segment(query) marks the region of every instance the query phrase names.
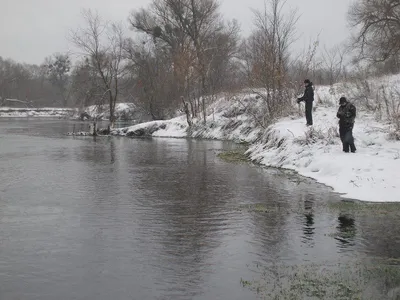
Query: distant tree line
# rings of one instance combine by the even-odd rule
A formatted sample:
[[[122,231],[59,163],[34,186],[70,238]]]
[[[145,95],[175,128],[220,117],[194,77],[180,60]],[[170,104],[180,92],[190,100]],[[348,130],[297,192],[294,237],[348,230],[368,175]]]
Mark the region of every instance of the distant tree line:
[[[154,0],[148,7],[131,11],[128,24],[134,37],[129,37],[122,23],[113,23],[102,19],[97,13],[87,10],[82,14],[86,25],[71,32],[70,41],[81,53],[78,59],[73,65],[69,54],[57,53],[45,59],[40,66],[19,63],[0,57],[0,105],[8,105],[14,101],[25,105],[44,106],[83,107],[90,105],[107,105],[110,111],[110,120],[113,124],[116,102],[133,102],[155,120],[171,117],[179,109],[185,108],[191,115],[205,121],[207,104],[213,101],[218,93],[225,91],[236,91],[246,88],[258,93],[266,103],[264,116],[269,119],[280,116],[286,106],[298,91],[304,78],[309,77],[317,84],[331,84],[353,77],[360,65],[367,66],[370,74],[397,73],[400,69],[399,60],[400,4],[395,0],[358,0],[349,9],[349,22],[357,31],[350,42],[328,49],[320,46],[318,36],[302,54],[294,55],[293,43],[297,36],[296,27],[299,16],[295,11],[285,12],[285,0],[266,0],[264,10],[254,11],[254,23],[252,33],[247,37],[240,37],[240,25],[234,20],[228,20],[221,14],[218,0]],[[359,50],[355,55],[353,49]]]

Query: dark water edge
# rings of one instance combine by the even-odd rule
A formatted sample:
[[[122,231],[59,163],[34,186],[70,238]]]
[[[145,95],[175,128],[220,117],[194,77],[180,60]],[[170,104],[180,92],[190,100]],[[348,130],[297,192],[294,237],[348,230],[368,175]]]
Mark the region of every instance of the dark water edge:
[[[0,272],[0,299],[291,299],[395,299],[399,282],[400,238],[398,204],[369,205],[345,202],[328,188],[297,175],[240,162],[226,162],[217,156],[225,151],[238,152],[237,145],[218,141],[202,141],[187,139],[132,139],[117,137],[67,137],[63,135],[76,123],[69,121],[0,121]]]

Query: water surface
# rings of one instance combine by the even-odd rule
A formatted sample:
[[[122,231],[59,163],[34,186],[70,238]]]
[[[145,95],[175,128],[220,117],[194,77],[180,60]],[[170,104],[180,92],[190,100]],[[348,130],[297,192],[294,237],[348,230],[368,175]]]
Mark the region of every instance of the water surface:
[[[400,258],[400,219],[393,209],[365,210],[338,204],[340,198],[329,189],[312,181],[278,171],[244,164],[226,163],[216,156],[220,151],[236,147],[230,143],[179,139],[133,139],[117,137],[68,137],[63,134],[72,130],[74,122],[54,120],[23,120],[1,119],[0,127],[0,299],[35,299],[41,300],[94,299],[98,300],[121,299],[255,299],[266,292],[259,289],[259,296],[253,287],[261,286],[285,299],[282,291],[291,289],[292,275],[300,270],[316,274],[324,268],[338,272],[345,266],[362,266],[380,259],[392,267]],[[395,299],[392,292],[398,285],[396,269],[389,279],[380,275],[371,279],[375,285],[371,291],[364,288],[363,293],[373,299]],[[76,123],[76,130],[85,130],[88,123]],[[326,299],[324,295],[314,295],[315,299]]]

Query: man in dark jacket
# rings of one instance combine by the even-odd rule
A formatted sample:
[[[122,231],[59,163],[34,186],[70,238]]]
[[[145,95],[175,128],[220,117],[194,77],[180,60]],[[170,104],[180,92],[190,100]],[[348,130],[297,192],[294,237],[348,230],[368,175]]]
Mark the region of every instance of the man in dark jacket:
[[[307,124],[305,125],[310,126],[314,125],[313,124],[312,113],[314,97],[314,93],[313,86],[312,82],[308,79],[307,78],[304,82],[305,86],[305,91],[303,96],[297,99],[297,103],[299,103],[302,101],[306,102],[305,103],[305,112]]]
[[[351,152],[354,153],[356,152],[356,148],[354,142],[353,134],[353,130],[356,114],[356,107],[348,101],[345,97],[341,97],[339,101],[340,106],[337,113],[337,118],[339,118],[339,132],[343,147],[344,152],[348,153],[350,147]]]

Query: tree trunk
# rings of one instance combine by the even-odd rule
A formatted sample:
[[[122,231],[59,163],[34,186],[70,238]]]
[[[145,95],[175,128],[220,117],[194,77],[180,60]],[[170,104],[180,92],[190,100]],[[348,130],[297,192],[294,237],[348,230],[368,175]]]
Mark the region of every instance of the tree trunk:
[[[202,94],[201,92],[202,96],[202,104],[203,116],[203,120],[205,126],[206,124],[206,112],[205,95],[205,79],[203,75],[202,78]]]
[[[90,129],[89,135],[90,134],[93,136],[97,136],[97,125],[96,121],[94,121]]]
[[[110,117],[109,115],[110,127],[113,128],[114,128],[115,122],[115,103],[114,98],[111,93],[111,90],[109,93],[109,105]]]
[[[192,121],[192,117],[190,113],[189,104],[190,103],[185,102],[183,96],[181,98],[184,108],[184,111],[186,115],[187,119],[188,126],[191,127],[193,125]]]
[[[189,102],[190,104],[191,109],[192,117],[196,117],[196,115],[192,101]],[[194,100],[195,102],[195,99]]]

